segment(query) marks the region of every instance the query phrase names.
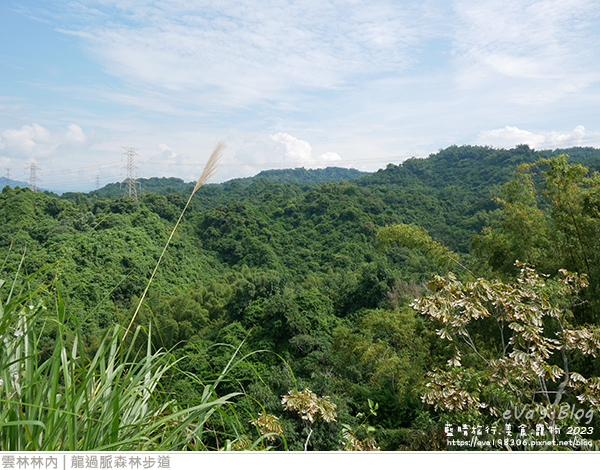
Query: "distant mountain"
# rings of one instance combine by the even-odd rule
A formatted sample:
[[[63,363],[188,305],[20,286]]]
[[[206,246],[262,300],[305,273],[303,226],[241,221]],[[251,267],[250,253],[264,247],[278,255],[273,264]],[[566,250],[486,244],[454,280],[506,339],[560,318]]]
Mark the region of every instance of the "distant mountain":
[[[138,185],[136,189],[138,195],[142,195],[146,193],[152,193],[165,194],[186,192],[189,188],[190,192],[194,184],[190,182],[186,183],[182,179],[173,177],[153,177],[149,178],[142,178],[138,179]],[[96,196],[102,198],[117,198],[127,195],[127,184],[123,182],[110,183],[100,189],[89,192],[88,196]],[[62,197],[68,199],[72,198],[72,193],[64,193]]]
[[[342,180],[354,180],[371,174],[360,170],[334,167],[330,167],[323,169],[309,169],[301,168],[263,171],[252,177],[232,179],[220,184],[211,184],[210,186],[228,187],[235,184],[240,184],[245,187],[259,180],[267,180],[280,183],[291,183],[307,185],[314,185],[326,182],[338,182]],[[165,194],[190,192],[194,186],[195,182],[184,182],[181,178],[167,177],[138,178],[137,194],[141,195],[149,193]],[[95,196],[103,198],[118,198],[126,195],[127,188],[124,182],[108,184],[101,188],[87,193],[88,196]],[[60,196],[65,199],[73,199],[77,193],[65,192]]]
[[[293,183],[312,185],[327,182],[338,182],[342,180],[354,180],[370,174],[370,173],[358,171],[360,170],[335,167],[328,167],[324,169],[308,169],[302,168],[288,169],[268,170],[262,171],[253,177],[232,179],[222,184],[226,186],[235,182],[249,185],[254,182],[261,179],[268,179],[276,182]]]
[[[3,176],[4,177],[0,177],[0,189],[3,188],[8,185],[9,186],[13,188],[17,186],[22,187],[29,187],[29,183],[12,179],[8,180],[7,178]]]

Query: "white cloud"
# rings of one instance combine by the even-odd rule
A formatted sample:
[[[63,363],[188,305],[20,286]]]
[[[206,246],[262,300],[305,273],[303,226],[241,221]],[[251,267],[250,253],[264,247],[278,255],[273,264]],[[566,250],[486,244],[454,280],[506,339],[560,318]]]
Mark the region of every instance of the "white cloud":
[[[342,159],[340,155],[334,152],[326,152],[318,157],[318,161],[321,162],[325,166],[332,164],[341,163]]]
[[[585,128],[582,126],[577,126],[570,132],[543,132],[536,133],[510,126],[503,127],[505,128],[484,131],[479,134],[478,142],[483,145],[487,145],[498,148],[512,148],[520,144],[526,144],[535,149],[545,149],[576,146],[581,145],[585,134]]]
[[[25,125],[18,129],[7,129],[0,133],[0,146],[6,155],[13,158],[29,158],[33,159],[53,156],[57,156],[58,151],[70,152],[77,149],[86,148],[89,143],[89,139],[79,125],[73,124],[68,125],[67,129],[62,129],[52,132],[46,128],[34,122],[32,125]]]
[[[72,161],[109,162],[119,157],[121,146],[140,147],[140,176],[175,175],[191,181],[197,178],[216,138],[225,138],[229,144],[216,180],[252,175],[263,169],[302,166],[351,166],[370,171],[415,155],[424,155],[452,144],[474,143],[478,132],[481,143],[510,147],[522,142],[538,147],[592,142],[593,129],[599,129],[597,109],[600,103],[600,29],[597,24],[600,5],[596,0],[372,0],[263,0],[192,0],[90,0],[82,1],[56,0],[18,7],[34,19],[17,42],[36,46],[36,26],[60,28],[51,49],[56,53],[30,69],[20,56],[12,58],[23,74],[7,68],[8,78],[14,73],[14,83],[0,96],[0,146],[3,155],[24,158],[45,158],[44,171],[56,163],[69,167]],[[551,129],[569,129],[581,123],[588,129],[580,139],[576,131],[555,132]],[[71,41],[68,52],[60,48],[66,33]],[[125,175],[120,164],[111,168],[116,177]],[[61,72],[55,76],[44,72],[52,67]],[[19,127],[14,122],[43,124]],[[77,122],[81,127],[65,127],[68,122]],[[101,145],[94,131],[104,138]],[[502,127],[515,122],[519,127]]]
[[[4,112],[8,113],[15,114],[23,110],[25,106],[22,102],[22,98],[10,96],[0,96],[0,112]]]
[[[88,138],[83,131],[80,126],[74,124],[70,124],[67,129],[67,131],[64,135],[62,146],[67,147],[78,147],[85,146],[88,140]]]
[[[283,160],[283,165],[291,167],[323,168],[333,164],[339,164],[342,160],[341,156],[334,152],[327,152],[315,157],[312,154],[312,147],[308,142],[304,141],[285,133],[278,133],[270,136],[271,140],[286,147]]]
[[[279,133],[269,136],[273,141],[285,145],[285,157],[291,161],[296,162],[297,165],[302,166],[313,163],[312,154],[312,149],[309,143],[296,138],[286,133]]]
[[[95,56],[100,58],[109,72],[140,88],[148,87],[175,92],[201,91],[204,104],[245,106],[266,100],[290,100],[289,92],[336,89],[351,84],[356,76],[395,71],[405,68],[413,62],[414,49],[424,35],[428,7],[417,1],[398,3],[383,1],[365,3],[349,0],[339,2],[274,0],[254,3],[243,0],[224,0],[220,2],[185,2],[172,0],[159,3],[105,0],[86,2],[85,6],[75,4],[69,11],[69,20],[62,31],[80,37]],[[103,19],[110,15],[110,22]]]
[[[176,159],[177,155],[170,147],[163,143],[162,142],[159,146],[160,153],[159,156],[162,159],[168,161],[172,161]]]
[[[39,149],[45,149],[40,152],[46,155],[51,139],[51,134],[47,129],[35,123],[31,125],[25,125],[20,129],[8,129],[0,134],[0,141],[6,153],[13,156],[24,157],[30,157],[39,152]]]
[[[463,87],[470,89],[488,87],[493,95],[519,103],[536,104],[551,103],[600,81],[600,73],[588,65],[598,60],[597,44],[599,37],[597,20],[600,15],[600,5],[595,0],[492,0],[484,2],[474,2],[467,0],[457,0],[455,4],[456,19],[453,45],[457,68],[457,81]]]

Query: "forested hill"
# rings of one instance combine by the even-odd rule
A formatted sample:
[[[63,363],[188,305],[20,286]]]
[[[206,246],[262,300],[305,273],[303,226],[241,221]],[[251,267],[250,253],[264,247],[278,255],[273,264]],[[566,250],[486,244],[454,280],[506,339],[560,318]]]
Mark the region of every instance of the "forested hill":
[[[580,147],[550,151],[534,151],[526,145],[521,145],[509,150],[477,146],[453,146],[424,158],[411,158],[398,165],[391,164],[371,175],[342,168],[273,170],[261,172],[255,177],[231,180],[226,183],[205,185],[194,197],[193,208],[202,211],[237,202],[254,205],[264,216],[278,213],[274,210],[273,201],[288,205],[292,200],[295,207],[316,207],[316,202],[303,205],[310,199],[322,200],[319,211],[329,206],[332,197],[329,193],[339,191],[340,181],[351,181],[351,185],[362,190],[355,194],[363,196],[345,207],[344,215],[356,210],[386,218],[387,223],[398,221],[417,224],[427,229],[431,235],[454,250],[467,253],[473,237],[491,223],[491,217],[498,206],[492,198],[499,195],[501,186],[512,178],[518,165],[553,155],[568,154],[572,162],[581,163],[593,170],[600,167],[600,150]],[[190,194],[195,183],[175,178],[150,178],[141,180],[141,196],[154,194],[186,198]],[[73,201],[83,197],[119,199],[125,194],[125,185],[115,183],[88,194],[65,193],[60,198]],[[334,195],[336,202],[328,210],[338,210],[339,199]],[[329,217],[334,222],[340,215],[333,212]],[[368,199],[370,208],[360,206]],[[288,209],[283,220],[291,217]],[[276,221],[264,221],[267,226]]]
[[[108,328],[116,323],[141,328],[139,350],[147,351],[145,332],[152,330],[151,345],[169,350],[178,360],[177,371],[160,382],[167,398],[194,404],[203,396],[205,383],[230,363],[232,350],[248,355],[219,387],[219,396],[244,391],[235,404],[240,432],[255,441],[257,429],[247,419],[264,411],[280,418],[289,449],[302,451],[309,435],[311,450],[338,450],[346,424],[363,440],[371,436],[366,419],[381,450],[446,450],[445,420],[503,427],[505,423],[463,407],[457,387],[471,387],[478,400],[502,401],[508,388],[494,388],[492,371],[481,362],[515,343],[495,344],[496,337],[525,329],[507,321],[500,334],[492,321],[472,329],[468,340],[483,343],[483,355],[461,345],[464,368],[454,360],[448,337],[439,339],[440,323],[415,312],[414,299],[420,298],[435,275],[446,275],[451,265],[457,277],[445,291],[457,288],[461,279],[490,278],[495,287],[483,286],[455,297],[461,301],[481,292],[505,296],[498,301],[529,309],[537,322],[535,298],[553,299],[570,305],[551,312],[579,309],[570,318],[596,325],[600,308],[600,179],[591,172],[600,167],[600,149],[582,148],[537,152],[524,145],[510,150],[455,145],[422,159],[414,158],[356,179],[307,183],[316,173],[306,170],[266,172],[271,177],[202,186],[177,224],[193,187],[175,178],[148,178],[137,202],[116,185],[89,194],[73,193],[60,196],[5,186],[0,195],[0,280],[10,280],[18,271],[21,282],[3,284],[16,293],[28,291],[22,308],[40,302],[60,309],[63,326],[80,330],[82,365],[97,351]],[[282,411],[282,394],[306,388],[336,403],[337,422],[309,424],[290,411]],[[499,288],[499,279],[515,280],[515,260],[534,263],[548,277],[547,292],[523,294],[516,300]],[[447,415],[422,400],[431,370],[454,367],[428,391],[458,397],[459,409]],[[564,283],[553,284],[562,269],[586,274],[591,287],[578,298],[568,298]],[[598,368],[598,363],[581,356],[568,366],[582,378]],[[205,432],[222,443],[236,434],[215,419]],[[574,336],[567,355],[579,342],[600,353],[600,327],[594,336]],[[570,159],[559,158],[517,171],[519,165],[562,154],[570,154]],[[39,338],[42,351],[53,351],[52,331]],[[557,366],[553,363],[546,381],[556,381]],[[459,324],[458,339],[465,338],[462,327],[480,314]],[[518,370],[505,380],[528,378]],[[7,336],[14,337],[21,331],[14,325]],[[381,244],[382,232],[394,243]],[[567,398],[579,406],[575,391]],[[190,380],[191,373],[201,378],[197,383]],[[272,445],[282,449],[282,439]],[[564,360],[554,354],[556,365]]]
[[[451,146],[425,158],[411,158],[398,165],[391,164],[370,176],[361,179],[360,184],[399,184],[409,187],[422,187],[441,188],[454,185],[477,189],[484,189],[505,183],[513,176],[517,166],[523,163],[532,163],[541,158],[548,158],[554,155],[567,154],[571,162],[583,164],[592,171],[600,169],[600,149],[589,147],[578,147],[563,149],[536,151],[525,145],[520,145],[511,150],[477,146]]]
[[[146,193],[153,193],[162,194],[191,192],[195,183],[189,182],[184,182],[182,179],[173,177],[153,177],[151,178],[139,178],[136,190],[140,195]],[[103,198],[118,198],[126,194],[126,183],[110,183],[103,187],[89,193],[89,196]],[[73,199],[77,193],[66,192],[60,196],[64,199]]]
[[[342,180],[353,180],[369,174],[353,169],[333,167],[329,167],[322,169],[307,169],[303,168],[276,170],[265,170],[252,177],[230,179],[220,185],[224,187],[234,185],[248,186],[256,181],[265,179],[276,182],[291,183],[302,185],[313,185],[328,182],[338,182]],[[196,182],[186,182],[179,178],[169,177],[139,178],[137,190],[140,194],[155,193],[159,194],[182,193],[190,193]],[[89,192],[90,196],[113,198],[123,197],[127,186],[123,183],[110,183],[102,188]],[[65,199],[74,199],[75,193],[66,192],[61,197]]]
[[[492,198],[500,194],[501,186],[514,177],[518,164],[533,163],[539,159],[562,154],[569,154],[569,161],[582,164],[592,170],[600,169],[600,149],[581,147],[548,151],[535,151],[525,144],[509,150],[477,146],[453,146],[431,155],[427,158],[411,158],[398,165],[389,164],[386,168],[356,181],[357,186],[367,189],[379,198],[405,223],[413,223],[423,226],[437,239],[455,250],[467,252],[472,238],[491,222],[490,218],[497,207]]]
[[[253,177],[233,179],[223,184],[228,185],[232,183],[239,183],[247,185],[261,179],[266,179],[278,182],[283,182],[303,184],[307,185],[324,183],[325,182],[338,182],[342,180],[355,180],[370,173],[352,169],[333,167],[328,167],[324,169],[310,169],[300,168],[262,171]]]
[[[322,169],[307,169],[303,168],[268,170],[262,171],[253,177],[235,178],[220,184],[212,184],[208,186],[248,186],[260,180],[301,185],[313,185],[328,182],[355,181],[362,186],[386,184],[403,185],[409,187],[427,187],[440,188],[454,184],[470,186],[475,189],[488,187],[506,182],[511,176],[517,164],[531,162],[537,158],[565,153],[569,155],[572,161],[580,163],[593,170],[600,169],[599,157],[600,150],[589,147],[580,147],[550,151],[534,151],[524,144],[511,150],[493,149],[488,147],[468,146],[453,146],[431,155],[427,158],[411,158],[398,165],[391,164],[373,174],[350,168],[329,167]],[[178,193],[189,194],[196,183],[174,177],[139,178],[138,190],[140,194],[150,193],[165,194]],[[104,198],[119,198],[125,194],[126,187],[125,183],[111,183],[101,188],[90,192],[86,195]],[[77,193],[66,192],[61,195],[62,199],[74,199]],[[5,177],[0,177],[0,185],[6,181]],[[11,182],[12,188],[20,182]],[[27,183],[21,183],[21,187],[27,187]]]

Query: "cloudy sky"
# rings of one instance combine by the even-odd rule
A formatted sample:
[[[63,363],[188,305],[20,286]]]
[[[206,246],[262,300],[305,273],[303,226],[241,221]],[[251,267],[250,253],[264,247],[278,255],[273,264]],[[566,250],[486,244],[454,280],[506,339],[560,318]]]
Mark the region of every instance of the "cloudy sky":
[[[252,0],[28,0],[2,0],[0,10],[0,175],[22,180],[29,178],[28,164],[36,163],[40,187],[83,191],[126,178],[124,147],[137,148],[137,176],[175,176],[191,182],[197,178],[216,141],[223,138],[228,145],[214,182],[251,175],[270,168],[344,166],[371,172],[413,156],[424,156],[451,145],[473,144],[509,148],[524,142],[537,149],[600,145],[600,3],[596,0]]]

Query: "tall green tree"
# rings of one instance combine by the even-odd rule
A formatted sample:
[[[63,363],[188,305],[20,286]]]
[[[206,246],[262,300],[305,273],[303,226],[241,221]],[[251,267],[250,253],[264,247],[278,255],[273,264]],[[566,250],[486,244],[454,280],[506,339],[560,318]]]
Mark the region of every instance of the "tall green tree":
[[[515,429],[522,424],[532,436],[542,426],[544,434],[556,438],[558,426],[590,424],[593,414],[600,411],[600,377],[595,373],[587,375],[579,360],[582,356],[596,358],[600,353],[600,328],[594,325],[578,326],[573,324],[571,306],[578,301],[578,292],[587,286],[586,276],[561,270],[559,279],[553,280],[520,263],[520,274],[515,282],[479,279],[472,282],[461,282],[452,274],[434,277],[430,285],[431,293],[416,300],[413,308],[438,324],[438,334],[455,351],[447,365],[428,374],[427,390],[422,399],[436,408],[476,420],[478,416],[487,415],[487,423],[496,422],[502,427],[501,417]],[[565,403],[567,408],[578,407],[582,409],[581,414],[563,413]]]
[[[590,286],[585,295],[586,305],[580,306],[577,310],[581,322],[598,320],[598,291],[600,287],[600,176],[597,172],[590,175],[587,169],[579,164],[570,164],[566,155],[560,155],[547,159],[541,159],[534,163],[519,166],[516,178],[504,186],[502,199],[497,200],[503,205],[496,221],[479,236],[474,239],[472,246],[475,253],[484,258],[491,268],[501,275],[516,276],[515,261],[530,263],[542,272],[554,275],[562,268],[587,275]]]

